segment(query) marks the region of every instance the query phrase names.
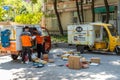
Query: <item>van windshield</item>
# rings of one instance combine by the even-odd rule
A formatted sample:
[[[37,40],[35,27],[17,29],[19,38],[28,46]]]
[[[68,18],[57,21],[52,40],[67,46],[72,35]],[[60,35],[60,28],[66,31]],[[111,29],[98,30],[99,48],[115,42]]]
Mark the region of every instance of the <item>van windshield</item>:
[[[108,30],[109,29],[112,36],[116,36],[117,34],[117,32],[114,26],[108,26]]]

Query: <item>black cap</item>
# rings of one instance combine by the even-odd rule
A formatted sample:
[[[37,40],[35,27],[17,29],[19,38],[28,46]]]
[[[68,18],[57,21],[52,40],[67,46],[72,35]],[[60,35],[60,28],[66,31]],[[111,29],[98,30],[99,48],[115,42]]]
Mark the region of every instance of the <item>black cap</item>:
[[[25,26],[25,29],[29,29],[29,27],[27,26]]]

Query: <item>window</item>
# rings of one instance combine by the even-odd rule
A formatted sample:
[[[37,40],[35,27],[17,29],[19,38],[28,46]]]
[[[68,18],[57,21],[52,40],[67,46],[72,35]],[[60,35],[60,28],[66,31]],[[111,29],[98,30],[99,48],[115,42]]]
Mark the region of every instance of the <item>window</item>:
[[[106,20],[107,14],[106,13],[102,13],[100,14],[99,15],[99,20],[103,22]],[[114,13],[110,13],[110,19],[108,20],[114,20],[115,16],[115,14]]]
[[[77,12],[73,12],[73,21],[71,21],[75,24],[79,23],[78,22],[78,17]]]
[[[77,17],[73,17],[73,23],[77,23],[78,21]]]
[[[105,22],[107,17],[107,15],[105,14],[103,15],[101,15],[102,20],[101,18],[102,22]]]
[[[83,4],[90,4],[92,1],[93,0],[83,0]]]
[[[109,26],[108,28],[110,31],[112,36],[116,36],[117,34],[115,29],[114,26]]]
[[[57,18],[52,18],[52,26],[53,28],[58,27],[58,23]]]
[[[91,0],[87,0],[87,3],[91,3],[93,1]]]

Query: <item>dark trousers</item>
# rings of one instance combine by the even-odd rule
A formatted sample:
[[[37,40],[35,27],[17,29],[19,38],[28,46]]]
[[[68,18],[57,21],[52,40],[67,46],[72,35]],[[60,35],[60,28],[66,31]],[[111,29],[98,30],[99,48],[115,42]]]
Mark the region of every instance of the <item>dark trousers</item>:
[[[25,58],[28,54],[28,57],[29,61],[32,61],[31,56],[32,52],[30,48],[32,47],[22,47],[22,61],[25,62]]]
[[[45,53],[44,48],[42,44],[37,44],[37,57],[40,58],[41,58],[41,53],[44,54]]]

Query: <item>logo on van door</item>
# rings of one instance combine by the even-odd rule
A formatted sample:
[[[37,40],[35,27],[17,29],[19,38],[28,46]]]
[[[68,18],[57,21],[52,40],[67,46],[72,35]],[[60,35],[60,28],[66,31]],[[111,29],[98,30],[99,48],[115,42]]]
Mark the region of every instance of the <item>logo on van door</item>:
[[[77,28],[76,26],[76,31],[79,32],[80,32],[84,29],[82,27],[78,26]]]

